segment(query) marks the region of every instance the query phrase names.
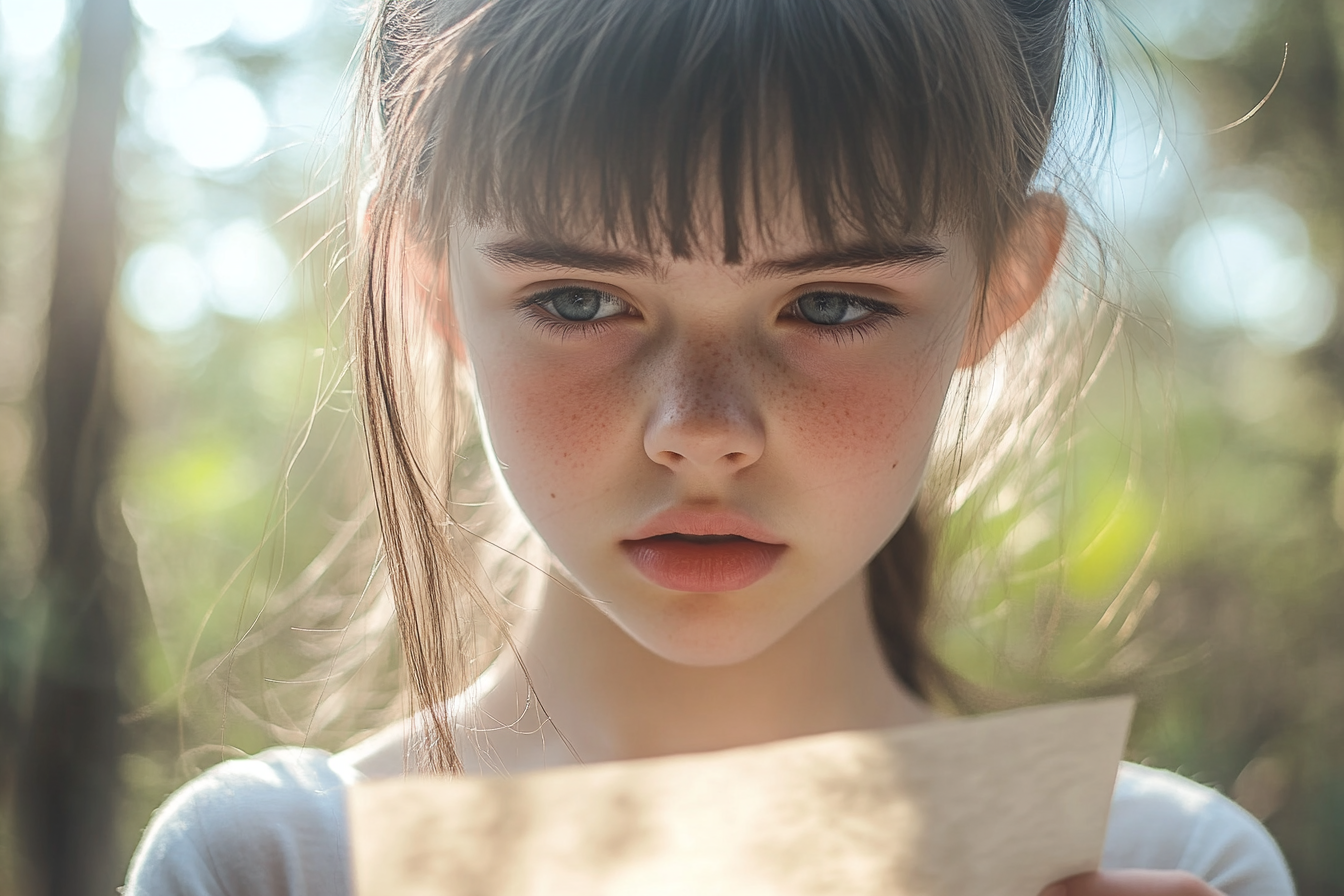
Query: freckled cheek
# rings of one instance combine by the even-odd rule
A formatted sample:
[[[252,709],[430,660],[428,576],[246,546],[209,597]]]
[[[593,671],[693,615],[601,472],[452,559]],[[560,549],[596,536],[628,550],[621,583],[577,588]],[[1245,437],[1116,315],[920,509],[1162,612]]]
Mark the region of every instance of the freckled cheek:
[[[497,358],[495,363],[478,363],[477,374],[493,447],[516,498],[529,510],[543,508],[549,502],[570,500],[579,495],[591,495],[595,483],[621,466],[621,453],[629,454],[633,430],[636,400],[628,385],[630,378],[620,374],[613,359],[586,358],[582,362],[563,353],[537,352],[534,346],[513,356]]]
[[[795,386],[781,405],[781,429],[814,471],[843,470],[862,476],[922,465],[923,455],[941,409],[946,383],[942,370],[929,368],[929,358],[923,353],[915,357],[884,359],[878,363],[829,368],[823,376],[807,377],[807,383]]]

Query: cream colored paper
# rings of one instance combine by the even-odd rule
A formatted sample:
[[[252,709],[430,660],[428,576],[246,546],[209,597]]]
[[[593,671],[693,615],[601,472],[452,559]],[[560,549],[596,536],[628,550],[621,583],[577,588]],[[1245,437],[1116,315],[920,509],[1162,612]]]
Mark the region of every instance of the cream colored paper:
[[[767,896],[1034,896],[1052,880],[1095,868],[1100,859],[1111,795],[1133,707],[1131,698],[1107,698],[871,732],[845,732],[707,754],[566,768],[511,778],[454,779],[415,777],[355,785],[348,797],[357,896]]]

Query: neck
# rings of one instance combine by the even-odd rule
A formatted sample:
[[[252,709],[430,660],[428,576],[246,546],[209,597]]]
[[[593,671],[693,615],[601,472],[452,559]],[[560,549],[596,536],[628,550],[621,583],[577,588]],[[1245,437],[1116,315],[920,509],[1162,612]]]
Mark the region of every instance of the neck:
[[[520,647],[521,668],[512,659],[479,702],[480,725],[491,728],[486,766],[514,772],[578,761],[593,762],[722,749],[839,730],[888,727],[928,718],[932,711],[894,680],[869,621],[865,586],[861,575],[846,585],[782,639],[749,660],[729,666],[701,667],[670,662],[644,648],[592,605],[557,582],[550,585]],[[537,700],[528,700],[527,675]]]

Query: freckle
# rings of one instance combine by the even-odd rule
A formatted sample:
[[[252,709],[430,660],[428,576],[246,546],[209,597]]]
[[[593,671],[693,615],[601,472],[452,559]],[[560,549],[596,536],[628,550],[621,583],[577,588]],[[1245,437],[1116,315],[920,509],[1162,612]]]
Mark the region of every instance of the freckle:
[[[554,499],[556,496],[556,494],[554,493],[550,493],[550,498]]]

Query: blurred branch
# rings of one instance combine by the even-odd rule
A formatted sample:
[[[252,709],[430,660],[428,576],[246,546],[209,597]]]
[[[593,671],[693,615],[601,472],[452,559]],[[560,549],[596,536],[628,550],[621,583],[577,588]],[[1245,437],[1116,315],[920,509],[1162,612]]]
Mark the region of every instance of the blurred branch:
[[[118,222],[113,158],[133,30],[128,0],[85,0],[79,26],[79,63],[59,210],[42,410],[46,429],[42,491],[48,523],[48,542],[38,596],[45,603],[46,621],[18,778],[17,827],[29,862],[28,877],[34,895],[110,893],[117,880],[115,818],[121,794],[119,777],[121,696],[118,683],[133,588],[118,571],[106,537],[118,511],[105,500],[119,422],[110,384],[106,337],[107,316],[116,270]]]

